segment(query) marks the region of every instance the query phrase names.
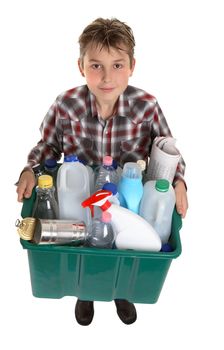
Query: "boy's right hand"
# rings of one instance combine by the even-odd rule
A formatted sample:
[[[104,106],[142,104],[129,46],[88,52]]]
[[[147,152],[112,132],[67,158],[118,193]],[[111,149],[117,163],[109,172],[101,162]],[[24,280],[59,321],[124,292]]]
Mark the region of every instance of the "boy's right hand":
[[[22,202],[23,200],[23,198],[28,198],[31,196],[32,192],[33,189],[36,184],[36,180],[33,172],[28,170],[25,170],[20,177],[17,188],[18,199],[17,197],[18,202]]]

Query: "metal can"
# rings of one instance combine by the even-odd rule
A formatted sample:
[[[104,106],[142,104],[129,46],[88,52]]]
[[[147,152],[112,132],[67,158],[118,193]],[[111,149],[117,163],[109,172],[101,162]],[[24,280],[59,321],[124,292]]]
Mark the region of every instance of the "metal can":
[[[73,245],[80,245],[84,243],[87,235],[86,226],[84,222],[77,220],[62,220],[40,219],[36,219],[36,224],[34,233],[33,238],[33,242],[40,244],[66,244],[70,243]]]
[[[17,219],[15,225],[17,227],[17,231],[20,237],[24,240],[32,240],[34,233],[36,223],[36,219],[31,217],[28,217],[21,220]]]

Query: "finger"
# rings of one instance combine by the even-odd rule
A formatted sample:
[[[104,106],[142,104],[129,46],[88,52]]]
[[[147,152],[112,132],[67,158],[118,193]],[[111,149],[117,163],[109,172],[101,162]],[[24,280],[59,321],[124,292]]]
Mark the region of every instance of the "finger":
[[[22,181],[18,184],[17,189],[16,191],[18,195],[17,200],[20,202],[22,202],[24,193],[25,191],[26,185],[24,181]]]
[[[24,192],[24,197],[26,198],[30,198],[31,194],[32,194],[33,186],[32,184],[29,184],[26,188]]]

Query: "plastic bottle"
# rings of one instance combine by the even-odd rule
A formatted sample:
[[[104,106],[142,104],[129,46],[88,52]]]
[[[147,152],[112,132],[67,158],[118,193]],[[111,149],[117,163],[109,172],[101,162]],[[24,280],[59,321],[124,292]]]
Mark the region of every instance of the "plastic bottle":
[[[82,160],[79,159],[79,163],[80,162],[87,168],[89,176],[89,182],[90,190],[90,194],[93,194],[95,190],[95,174],[92,167],[88,165],[86,161]]]
[[[50,159],[46,159],[44,163],[44,173],[53,177],[53,180],[55,186],[56,184],[56,180],[58,168],[58,164],[56,160],[57,159],[51,158]]]
[[[117,174],[118,181],[118,183],[121,176],[122,172],[122,168],[118,165],[118,162],[114,159],[113,158],[113,163],[112,164]]]
[[[57,180],[58,164],[56,160],[57,159],[51,158],[50,159],[46,159],[44,163],[44,173],[48,175],[52,176],[53,180],[53,184],[55,188],[55,197],[58,202],[57,193]]]
[[[119,195],[120,205],[138,214],[139,212],[139,207],[141,199],[143,194],[142,173],[142,171],[140,167],[137,163],[133,162],[127,162],[124,166],[120,180],[118,184],[118,191]]]
[[[144,187],[143,196],[140,205],[140,209],[139,214],[153,226],[156,231],[159,235],[163,244],[168,242],[169,237],[171,232],[172,216],[175,204],[175,193],[173,188],[169,181],[165,179],[161,179],[159,180],[152,180],[145,183]]]
[[[160,251],[161,247],[161,240],[158,234],[148,222],[144,219],[135,213],[127,209],[117,205],[110,203],[108,199],[112,196],[112,192],[104,190],[99,190],[86,200],[82,202],[82,206],[85,208],[89,207],[93,216],[94,209],[93,211],[94,206],[99,206],[102,211],[108,211],[112,216],[112,220],[111,220],[114,230],[116,233],[115,244],[117,248],[122,249],[134,249],[148,251]]]
[[[53,185],[53,179],[51,176],[47,175],[41,175],[38,179],[38,185],[36,188],[36,198],[32,214],[32,217],[42,219],[58,219],[59,214],[58,205],[55,198],[55,189]]]
[[[111,215],[109,212],[105,211],[101,213],[101,218],[97,218],[93,219],[92,224],[89,229],[89,231],[87,235],[87,245],[90,246],[100,248],[112,248],[113,246],[115,237],[113,229],[111,222]]]
[[[77,219],[84,222],[87,226],[90,222],[90,214],[81,206],[81,202],[88,196],[90,195],[89,176],[88,171],[84,165],[80,163],[77,157],[73,155],[69,156],[65,156],[64,161],[58,171],[57,180],[57,186],[59,209],[59,219]]]
[[[100,189],[102,189],[103,185],[108,182],[113,182],[111,183],[117,184],[118,182],[118,176],[116,171],[112,164],[113,164],[113,158],[110,156],[105,156],[103,159],[103,164],[100,166],[97,177],[96,176],[95,189],[96,191]]]

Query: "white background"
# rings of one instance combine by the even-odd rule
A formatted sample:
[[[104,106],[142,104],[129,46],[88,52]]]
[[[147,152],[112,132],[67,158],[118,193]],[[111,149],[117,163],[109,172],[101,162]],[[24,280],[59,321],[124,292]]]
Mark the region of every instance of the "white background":
[[[222,1],[191,0],[185,1],[165,0],[126,2],[119,0],[106,1],[32,0],[7,0],[0,3],[0,31],[1,137],[1,219],[0,286],[1,349],[10,349],[14,346],[20,349],[90,349],[139,348],[177,350],[204,348],[223,349],[223,254],[223,171],[223,135],[221,123],[223,116],[223,92],[224,70],[223,37],[224,29]],[[22,250],[14,223],[20,215],[21,204],[17,203],[14,183],[25,163],[28,152],[40,138],[39,126],[46,112],[58,94],[65,90],[84,83],[77,70],[78,47],[77,40],[85,26],[98,16],[105,17],[116,17],[128,23],[133,29],[136,40],[136,71],[129,84],[143,88],[157,97],[174,136],[187,164],[186,179],[188,186],[189,210],[181,231],[183,251],[180,257],[172,263],[159,300],[155,305],[137,304],[138,322],[126,327],[117,317],[113,303],[95,303],[95,317],[90,327],[82,327],[77,324],[74,317],[75,298],[67,297],[58,300],[33,298],[31,291],[26,251]]]

